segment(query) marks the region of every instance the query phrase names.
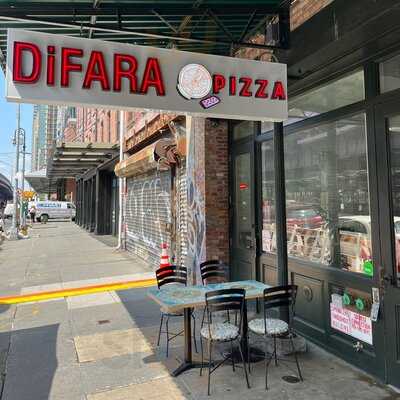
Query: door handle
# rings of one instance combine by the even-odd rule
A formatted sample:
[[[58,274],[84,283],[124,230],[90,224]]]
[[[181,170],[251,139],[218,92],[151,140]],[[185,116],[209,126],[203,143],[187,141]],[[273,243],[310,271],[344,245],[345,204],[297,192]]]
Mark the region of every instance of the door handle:
[[[382,279],[386,283],[384,284],[389,284],[393,285],[395,284],[393,276],[389,274],[384,274]]]
[[[249,239],[248,242],[247,246],[246,244],[246,249],[253,249],[254,247],[254,239]]]

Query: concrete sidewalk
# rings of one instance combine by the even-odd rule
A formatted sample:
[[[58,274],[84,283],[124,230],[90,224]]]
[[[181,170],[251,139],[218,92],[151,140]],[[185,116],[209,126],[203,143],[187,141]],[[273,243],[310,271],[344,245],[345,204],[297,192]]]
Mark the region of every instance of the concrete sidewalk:
[[[6,376],[0,400],[107,400],[157,400],[206,399],[207,376],[199,377],[198,370],[192,370],[176,378],[170,378],[170,371],[178,365],[177,357],[183,356],[181,337],[172,343],[171,356],[166,360],[164,346],[158,349],[155,345],[159,321],[159,307],[146,297],[146,289],[133,289],[117,292],[109,292],[0,308],[0,368]],[[7,295],[106,282],[113,280],[143,278],[153,275],[145,263],[115,250],[69,222],[52,222],[45,225],[38,225],[32,230],[30,239],[16,242],[6,242],[0,250],[0,294]],[[233,372],[229,365],[222,367],[212,375],[212,398],[228,399],[329,400],[347,399],[362,400],[381,400],[400,399],[400,395],[377,383],[373,379],[314,346],[309,346],[309,352],[301,356],[304,383],[288,384],[281,378],[293,372],[283,365],[270,367],[270,390],[265,393],[263,362],[252,365],[251,390],[246,389],[242,368]],[[182,326],[179,322],[170,328],[175,331]]]

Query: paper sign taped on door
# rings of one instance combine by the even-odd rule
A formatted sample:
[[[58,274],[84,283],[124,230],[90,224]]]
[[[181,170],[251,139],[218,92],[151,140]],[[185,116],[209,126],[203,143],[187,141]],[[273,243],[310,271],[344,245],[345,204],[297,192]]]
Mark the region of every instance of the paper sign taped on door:
[[[369,344],[373,345],[372,330],[372,323],[370,318],[352,311],[343,307],[339,307],[331,302],[330,306],[331,312],[331,327],[337,330],[353,337]]]

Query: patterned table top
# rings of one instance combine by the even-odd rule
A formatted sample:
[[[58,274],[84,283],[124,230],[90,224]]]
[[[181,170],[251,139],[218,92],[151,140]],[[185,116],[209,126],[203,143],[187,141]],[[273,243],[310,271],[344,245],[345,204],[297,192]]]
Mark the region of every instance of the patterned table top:
[[[263,292],[265,288],[269,288],[270,286],[254,280],[248,280],[244,281],[240,281],[203,285],[186,286],[180,285],[166,285],[159,289],[157,287],[153,287],[148,290],[148,296],[170,312],[181,310],[184,308],[193,308],[205,306],[205,292],[212,290],[217,290],[231,288],[244,288],[246,291],[246,299],[255,299],[263,296]]]

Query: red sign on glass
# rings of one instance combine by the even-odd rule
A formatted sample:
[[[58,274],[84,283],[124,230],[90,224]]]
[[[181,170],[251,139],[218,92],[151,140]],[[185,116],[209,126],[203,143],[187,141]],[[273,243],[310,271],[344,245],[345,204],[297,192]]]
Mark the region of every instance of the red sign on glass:
[[[239,185],[239,189],[242,190],[248,189],[248,184],[246,183],[240,183]]]

